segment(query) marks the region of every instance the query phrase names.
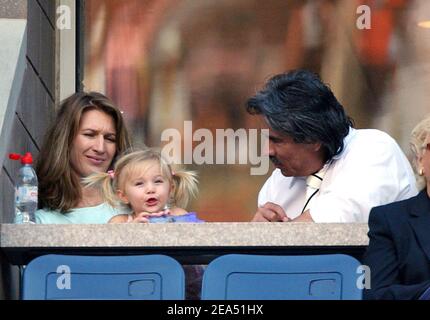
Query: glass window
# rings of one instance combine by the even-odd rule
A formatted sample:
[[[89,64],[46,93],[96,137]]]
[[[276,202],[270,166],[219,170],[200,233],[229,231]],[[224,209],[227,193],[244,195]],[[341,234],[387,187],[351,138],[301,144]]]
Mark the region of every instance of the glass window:
[[[85,89],[103,91],[121,107],[135,140],[150,146],[162,146],[161,135],[167,129],[177,129],[181,134],[183,147],[189,141],[184,128],[184,121],[192,120],[192,132],[204,128],[215,134],[217,129],[248,129],[257,127],[256,119],[246,114],[244,103],[270,76],[290,69],[307,68],[319,73],[330,86],[358,128],[376,128],[386,131],[396,139],[404,150],[408,154],[408,137],[412,128],[430,109],[430,28],[430,2],[425,0],[307,0],[120,0],[85,0]],[[200,174],[200,194],[189,207],[207,221],[249,221],[255,212],[258,192],[271,170],[265,175],[250,175],[250,165],[239,165],[237,160],[235,165],[190,164]],[[370,15],[360,9],[360,5],[367,5]],[[195,140],[193,146],[200,145]]]

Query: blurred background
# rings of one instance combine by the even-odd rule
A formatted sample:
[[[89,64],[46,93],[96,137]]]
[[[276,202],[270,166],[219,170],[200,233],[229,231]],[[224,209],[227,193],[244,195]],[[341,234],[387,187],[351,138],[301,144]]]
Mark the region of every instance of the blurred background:
[[[160,0],[85,0],[84,54],[84,89],[101,91],[113,99],[123,111],[134,140],[149,146],[162,146],[160,138],[164,129],[175,128],[182,132],[185,120],[192,120],[194,131],[200,128],[207,128],[215,134],[216,129],[258,128],[257,120],[246,114],[244,106],[247,98],[256,92],[270,76],[292,69],[305,68],[320,74],[324,82],[328,83],[358,128],[377,128],[385,131],[395,138],[405,152],[409,155],[408,136],[414,125],[430,111],[430,1],[425,0]],[[188,167],[198,171],[200,178],[200,192],[198,197],[188,208],[207,221],[250,221],[256,209],[258,191],[268,176],[252,176],[248,165],[194,165]],[[357,7],[364,4],[371,8],[371,29],[359,29],[356,24],[362,13],[357,13]]]

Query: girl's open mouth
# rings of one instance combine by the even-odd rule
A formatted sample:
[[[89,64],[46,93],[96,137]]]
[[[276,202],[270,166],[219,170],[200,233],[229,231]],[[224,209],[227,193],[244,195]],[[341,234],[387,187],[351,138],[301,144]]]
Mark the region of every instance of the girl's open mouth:
[[[158,200],[155,198],[151,198],[147,200],[146,203],[148,206],[153,206],[157,204],[158,204]]]

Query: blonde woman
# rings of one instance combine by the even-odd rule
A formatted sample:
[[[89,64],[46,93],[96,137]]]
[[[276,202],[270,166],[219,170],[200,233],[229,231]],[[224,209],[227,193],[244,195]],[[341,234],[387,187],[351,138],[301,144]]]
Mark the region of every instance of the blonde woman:
[[[190,199],[197,194],[197,178],[194,172],[182,170],[173,170],[158,150],[149,149],[139,151],[135,151],[120,157],[116,163],[113,171],[96,173],[88,177],[84,181],[86,185],[90,187],[99,186],[106,201],[113,206],[119,203],[128,207],[130,214],[123,214],[113,217],[110,221],[111,223],[142,222],[200,222],[193,213],[188,213],[185,209]]]
[[[95,172],[105,172],[112,167],[114,158],[130,146],[128,134],[120,110],[104,95],[94,92],[88,93],[80,92],[74,94],[63,102],[52,125],[48,130],[37,160],[36,169],[39,181],[39,209],[36,213],[36,223],[107,223],[111,217],[118,214],[118,210],[105,203],[100,192],[97,188],[83,188],[81,179]]]
[[[371,288],[363,293],[366,299],[421,299],[430,300],[430,163],[430,116],[418,124],[412,131],[410,142],[413,155],[413,165],[418,178],[417,184],[420,191],[418,195],[410,199],[374,208],[371,211],[369,221],[369,246],[365,256],[364,263],[370,267],[371,275]]]

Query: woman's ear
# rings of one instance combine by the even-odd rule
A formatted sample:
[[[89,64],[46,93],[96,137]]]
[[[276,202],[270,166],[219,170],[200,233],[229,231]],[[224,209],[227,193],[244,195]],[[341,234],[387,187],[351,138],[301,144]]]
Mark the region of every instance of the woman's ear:
[[[129,202],[128,198],[123,191],[118,189],[117,191],[117,195],[122,202],[126,204],[129,204]]]
[[[423,168],[423,162],[424,154],[420,149],[420,152],[418,154],[415,159],[416,169],[419,170],[421,168]]]

